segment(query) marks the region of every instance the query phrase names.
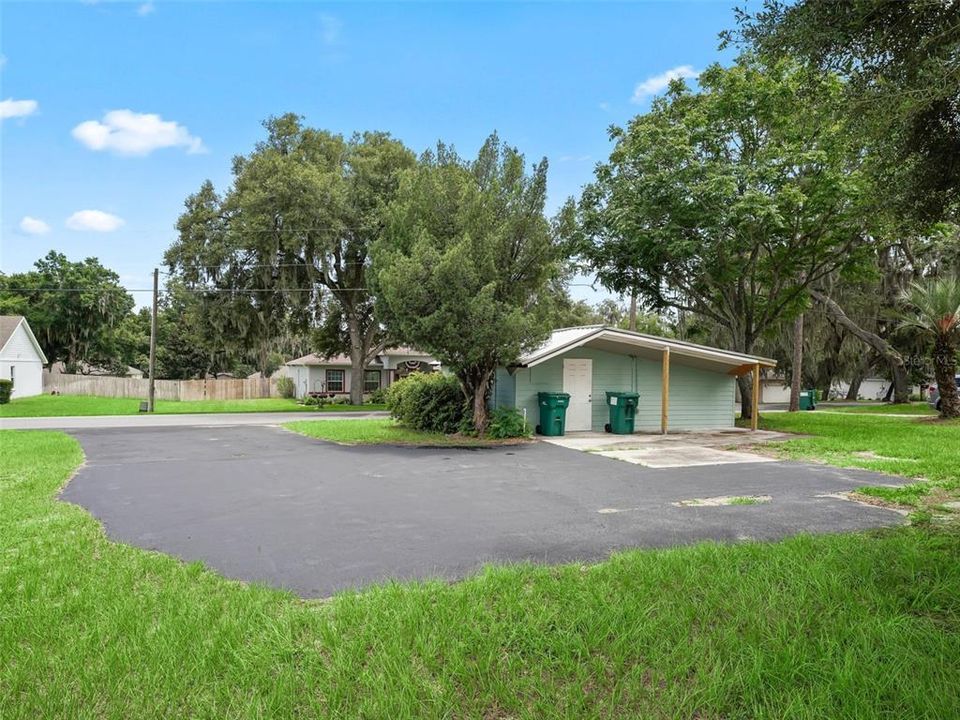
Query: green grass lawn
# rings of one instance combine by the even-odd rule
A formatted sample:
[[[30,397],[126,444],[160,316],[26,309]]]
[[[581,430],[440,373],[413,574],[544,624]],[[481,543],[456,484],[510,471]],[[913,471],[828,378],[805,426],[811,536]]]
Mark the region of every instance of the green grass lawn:
[[[490,567],[461,582],[393,583],[323,601],[303,601],[283,592],[226,580],[200,566],[107,540],[99,523],[80,507],[55,500],[55,493],[83,459],[76,441],[60,433],[0,431],[0,716],[6,720],[44,718],[689,718],[946,718],[960,715],[960,536],[956,530],[905,528],[877,533],[795,538],[780,543],[705,544],[668,550],[624,552],[599,565]]]
[[[960,421],[944,422],[922,419],[820,413],[816,412],[761,414],[761,429],[799,433],[812,436],[762,446],[783,456],[794,459],[819,461],[843,467],[856,467],[922,480],[900,488],[873,487],[862,489],[863,493],[909,506],[920,506],[931,500],[939,502],[960,494]]]
[[[316,438],[349,445],[386,444],[426,446],[465,446],[486,447],[510,443],[515,441],[495,441],[462,435],[447,435],[410,429],[400,425],[390,418],[333,421],[329,420],[307,421],[297,421],[286,423],[284,427],[301,434]]]
[[[926,402],[913,402],[905,404],[892,404],[857,406],[844,406],[836,407],[820,406],[824,410],[829,410],[829,412],[837,412],[857,414],[865,413],[870,414],[913,415],[938,415],[937,411],[929,406]]]
[[[135,398],[113,398],[90,396],[52,395],[41,395],[13,400],[8,404],[0,405],[0,417],[89,416],[114,415],[134,415],[139,413],[140,400]],[[299,405],[294,399],[281,398],[187,401],[156,401],[156,414],[232,413],[247,412],[272,412],[363,411],[384,410],[384,405],[329,405],[322,407]]]

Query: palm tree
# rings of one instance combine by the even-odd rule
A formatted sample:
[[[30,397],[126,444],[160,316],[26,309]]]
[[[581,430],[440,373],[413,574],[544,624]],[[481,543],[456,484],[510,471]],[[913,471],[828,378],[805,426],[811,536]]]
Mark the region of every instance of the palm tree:
[[[902,296],[911,307],[911,311],[904,316],[904,325],[918,330],[933,341],[933,357],[934,373],[940,393],[941,405],[940,418],[960,418],[960,400],[955,380],[957,369],[957,353],[960,346],[960,278],[927,279],[924,283],[912,283]]]

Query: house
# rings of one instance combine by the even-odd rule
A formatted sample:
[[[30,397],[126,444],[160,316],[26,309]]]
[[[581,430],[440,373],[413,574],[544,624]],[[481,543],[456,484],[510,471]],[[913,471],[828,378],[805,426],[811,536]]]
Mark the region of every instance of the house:
[[[353,381],[350,358],[346,355],[334,355],[327,357],[310,354],[290,361],[283,366],[282,374],[293,379],[296,397],[300,398],[310,393],[349,394]],[[387,387],[393,382],[413,372],[431,372],[439,367],[438,361],[422,351],[407,347],[388,348],[375,357],[364,371],[362,380],[364,393],[371,393],[378,389]]]
[[[791,395],[790,379],[779,374],[762,378],[761,395],[761,403],[774,404],[789,404]],[[881,400],[885,399],[891,383],[889,379],[874,377],[861,379],[857,399],[864,400]],[[829,400],[845,400],[850,385],[849,381],[843,380],[835,380],[832,385]],[[922,386],[913,384],[910,389],[911,395],[922,396]]]
[[[12,398],[20,398],[42,394],[43,390],[42,375],[43,367],[47,360],[26,319],[18,315],[7,316],[0,316],[0,378],[13,380]]]
[[[76,374],[92,376],[101,376],[118,377],[119,375],[108,368],[90,364],[82,361],[78,365]],[[48,371],[51,376],[61,375],[66,374],[66,364],[62,361],[53,362]],[[145,375],[143,371],[138,368],[131,366],[127,366],[124,377],[142,379]]]
[[[656,431],[728,428],[734,426],[736,377],[756,369],[776,367],[775,360],[599,325],[557,329],[542,346],[520,358],[516,365],[497,369],[491,403],[496,407],[513,407],[522,411],[533,426],[539,421],[538,391],[562,391],[571,395],[566,415],[566,431],[602,431],[609,420],[605,391],[634,391],[640,394],[635,424],[637,431]],[[755,373],[754,396],[759,396],[759,372]]]
[[[887,396],[892,380],[878,377],[869,377],[861,380],[857,399],[868,400],[884,400]],[[850,382],[841,380],[834,382],[831,388],[831,395],[833,399],[845,399],[850,386]],[[911,385],[910,394],[914,396],[922,396],[922,389],[920,385]]]

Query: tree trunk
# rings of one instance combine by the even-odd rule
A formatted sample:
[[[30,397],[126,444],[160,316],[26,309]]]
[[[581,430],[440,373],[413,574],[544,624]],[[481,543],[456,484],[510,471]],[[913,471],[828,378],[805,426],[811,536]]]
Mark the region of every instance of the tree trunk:
[[[804,318],[802,313],[795,319],[793,333],[793,347],[792,370],[791,389],[789,409],[790,413],[799,411],[802,376],[803,352]]]
[[[741,401],[741,419],[751,419],[753,411],[752,396],[752,373],[737,376],[737,382],[740,393]]]
[[[349,308],[344,305],[343,311],[347,318],[350,344],[351,373],[350,390],[350,402],[354,405],[361,405],[363,401],[363,386],[366,354],[364,346],[364,339],[356,313],[353,308]]]
[[[628,326],[629,331],[636,331],[637,327],[637,294],[635,289],[631,293]]]
[[[470,407],[472,408],[472,417],[474,428],[479,436],[483,436],[486,432],[489,423],[488,392],[491,379],[495,369],[476,369],[461,376],[461,382]]]
[[[867,371],[867,365],[866,361],[860,362],[860,364],[852,377],[851,377],[845,399],[849,401],[854,401],[858,400],[860,387]]]
[[[942,419],[956,418],[960,417],[960,399],[955,379],[957,371],[956,360],[956,348],[944,338],[939,337],[935,344],[933,361],[935,375],[940,396],[940,415]]]
[[[893,403],[909,403],[909,391],[907,371],[902,357],[899,352],[881,337],[860,327],[849,318],[838,304],[822,292],[811,289],[810,293],[814,300],[821,304],[832,319],[847,330],[858,339],[873,349],[892,366],[894,381]]]

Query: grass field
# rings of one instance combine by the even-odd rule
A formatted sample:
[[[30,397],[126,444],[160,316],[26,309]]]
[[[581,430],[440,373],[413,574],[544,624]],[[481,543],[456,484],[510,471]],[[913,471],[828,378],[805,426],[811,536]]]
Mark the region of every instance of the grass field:
[[[780,543],[704,544],[670,550],[625,552],[597,565],[491,567],[460,583],[435,582],[390,584],[324,601],[302,601],[282,592],[228,581],[196,564],[110,542],[90,514],[53,496],[83,458],[76,441],[60,433],[1,431],[0,446],[0,716],[7,720],[43,718],[687,718],[944,718],[960,716],[960,535],[956,531],[908,528],[876,533],[794,538]]]
[[[41,395],[13,400],[8,404],[0,405],[0,417],[45,417],[124,415],[134,415],[139,413],[140,400],[135,398],[111,398],[91,396],[51,395]],[[157,401],[155,413],[161,414],[230,413],[255,412],[304,412],[371,411],[384,409],[383,405],[327,405],[321,408],[299,405],[294,399],[280,398],[259,399],[186,401]]]
[[[912,402],[905,404],[892,404],[874,405],[829,407],[829,412],[836,412],[856,414],[879,414],[902,415],[929,415],[934,416],[938,414],[935,409],[930,407],[926,402]],[[824,409],[828,409],[825,405],[820,407]]]
[[[390,418],[333,421],[329,420],[315,421],[297,421],[286,423],[284,427],[307,436],[348,445],[384,444],[424,446],[457,446],[485,447],[510,443],[515,441],[502,442],[461,435],[447,435],[410,429],[398,424]]]
[[[875,487],[863,489],[863,493],[904,505],[918,507],[930,501],[938,503],[960,495],[960,421],[942,422],[924,418],[920,419],[821,413],[815,411],[800,413],[772,413],[760,416],[762,429],[799,433],[811,436],[762,446],[785,457],[802,460],[811,460],[844,467],[856,467],[922,480],[899,488]]]

